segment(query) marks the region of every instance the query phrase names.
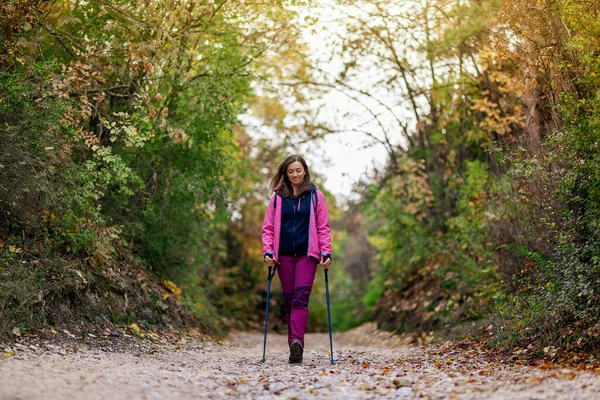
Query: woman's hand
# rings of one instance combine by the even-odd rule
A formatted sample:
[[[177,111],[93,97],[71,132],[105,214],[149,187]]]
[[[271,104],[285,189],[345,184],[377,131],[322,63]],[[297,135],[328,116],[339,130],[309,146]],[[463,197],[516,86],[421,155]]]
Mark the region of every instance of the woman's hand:
[[[264,258],[264,262],[269,266],[271,266],[275,265],[275,262],[273,253],[267,253]]]
[[[323,267],[324,269],[328,269],[332,261],[331,255],[324,253],[323,253],[321,257],[320,263]]]

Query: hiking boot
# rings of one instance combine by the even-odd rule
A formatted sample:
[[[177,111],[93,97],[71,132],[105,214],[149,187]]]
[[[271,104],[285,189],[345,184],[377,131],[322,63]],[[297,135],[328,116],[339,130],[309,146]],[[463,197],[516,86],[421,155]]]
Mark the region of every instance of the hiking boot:
[[[300,363],[302,362],[303,352],[303,348],[301,344],[298,340],[295,340],[290,343],[289,348],[290,346],[290,352],[289,363],[293,364],[296,363]]]

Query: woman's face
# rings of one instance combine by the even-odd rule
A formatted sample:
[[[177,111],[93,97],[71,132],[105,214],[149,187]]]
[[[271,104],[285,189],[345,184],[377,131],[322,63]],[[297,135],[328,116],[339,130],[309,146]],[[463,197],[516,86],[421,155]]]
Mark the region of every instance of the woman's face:
[[[287,171],[286,169],[287,176],[292,184],[296,186],[300,185],[303,181],[306,174],[306,172],[303,166],[299,161],[291,162],[287,167]]]

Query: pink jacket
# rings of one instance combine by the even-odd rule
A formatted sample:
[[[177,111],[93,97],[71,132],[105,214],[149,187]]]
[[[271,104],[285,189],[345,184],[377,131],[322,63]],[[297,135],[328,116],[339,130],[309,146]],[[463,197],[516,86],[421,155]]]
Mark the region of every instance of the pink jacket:
[[[331,243],[329,217],[325,198],[322,192],[315,188],[317,198],[316,215],[315,219],[315,208],[312,203],[313,201],[313,195],[309,196],[311,202],[310,207],[309,236],[308,247],[308,255],[320,260],[322,251],[331,255]],[[280,259],[278,254],[280,241],[282,204],[280,196],[275,193],[272,197],[267,207],[262,228],[263,257],[269,252],[273,252],[275,260]],[[274,205],[277,201],[277,206]]]

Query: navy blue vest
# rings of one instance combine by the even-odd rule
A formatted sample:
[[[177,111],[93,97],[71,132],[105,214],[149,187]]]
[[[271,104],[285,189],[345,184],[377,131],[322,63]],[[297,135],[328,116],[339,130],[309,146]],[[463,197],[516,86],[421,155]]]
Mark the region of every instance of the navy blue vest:
[[[310,198],[311,192],[309,191],[297,198],[291,197],[285,198],[281,198],[281,207],[282,212],[281,219],[281,231],[279,251],[279,255],[290,256],[294,256],[307,255],[308,251],[309,228],[310,216]]]

